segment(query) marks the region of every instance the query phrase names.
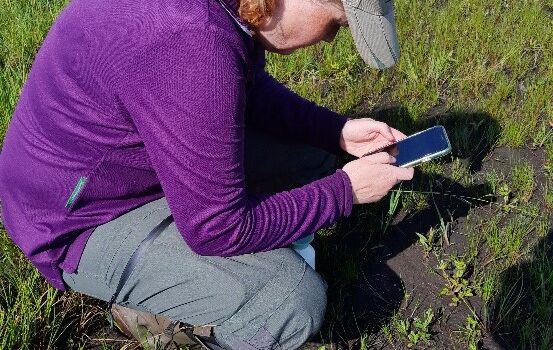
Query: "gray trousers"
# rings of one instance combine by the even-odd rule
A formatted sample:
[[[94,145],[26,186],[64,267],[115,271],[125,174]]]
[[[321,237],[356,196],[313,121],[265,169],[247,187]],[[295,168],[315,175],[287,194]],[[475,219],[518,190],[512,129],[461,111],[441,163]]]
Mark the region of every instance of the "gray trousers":
[[[282,248],[269,251],[230,257],[202,256],[195,254],[187,245],[173,222],[165,229],[138,263],[120,292],[115,303],[195,325],[214,325],[214,335],[219,344],[228,349],[296,349],[319,330],[323,321],[326,307],[326,282],[290,248]],[[69,288],[108,302],[118,285],[123,270],[130,257],[149,232],[171,214],[166,201],[162,198],[135,209],[97,228],[87,243],[76,273],[64,273],[63,278]],[[246,178],[249,192],[279,191],[300,186],[334,171],[336,157],[308,146],[279,142],[273,137],[249,130],[246,135]]]

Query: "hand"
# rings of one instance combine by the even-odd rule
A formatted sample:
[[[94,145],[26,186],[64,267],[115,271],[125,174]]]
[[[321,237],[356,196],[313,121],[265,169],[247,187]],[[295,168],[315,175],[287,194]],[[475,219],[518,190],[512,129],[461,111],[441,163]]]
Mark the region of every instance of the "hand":
[[[360,157],[371,151],[374,151],[398,140],[406,137],[404,134],[382,122],[376,121],[370,118],[363,118],[361,119],[351,119],[346,122],[342,130],[340,140],[340,145],[343,150],[354,156]]]
[[[347,174],[352,185],[353,199],[353,204],[360,204],[377,202],[385,196],[393,186],[403,180],[411,180],[414,172],[413,168],[402,168],[391,165],[395,162],[395,158],[386,152],[382,152],[357,159],[346,164],[343,169]]]

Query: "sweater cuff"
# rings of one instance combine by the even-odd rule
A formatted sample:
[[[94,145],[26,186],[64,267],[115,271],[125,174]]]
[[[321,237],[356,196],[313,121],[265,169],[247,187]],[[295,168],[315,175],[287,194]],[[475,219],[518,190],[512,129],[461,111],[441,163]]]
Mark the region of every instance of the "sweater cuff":
[[[353,203],[353,194],[351,182],[346,172],[341,169],[337,169],[335,174],[339,176],[342,183],[342,198],[341,215],[346,217],[350,215],[352,211]]]

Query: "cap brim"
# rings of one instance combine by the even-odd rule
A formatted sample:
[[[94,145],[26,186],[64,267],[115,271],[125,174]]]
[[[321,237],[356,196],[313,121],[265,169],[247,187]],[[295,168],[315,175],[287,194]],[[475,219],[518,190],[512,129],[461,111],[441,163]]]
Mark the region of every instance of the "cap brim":
[[[360,55],[366,63],[375,68],[380,69],[384,69],[392,67],[399,60],[400,52],[396,29],[394,12],[390,11],[387,15],[383,16],[372,14],[350,6],[344,1],[344,6],[348,22],[355,44]]]

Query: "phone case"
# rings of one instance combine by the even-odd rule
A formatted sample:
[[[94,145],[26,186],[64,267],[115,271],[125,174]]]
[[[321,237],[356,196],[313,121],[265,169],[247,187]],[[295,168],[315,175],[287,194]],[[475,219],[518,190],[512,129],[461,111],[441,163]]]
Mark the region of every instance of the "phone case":
[[[402,165],[400,167],[404,168],[409,167],[413,167],[420,164],[446,155],[451,152],[451,144],[446,131],[444,127],[440,125],[439,125],[429,128],[409,136],[406,138],[410,138],[434,128],[441,128],[447,142],[448,147],[442,151],[427,155],[423,157]]]
[[[391,147],[404,140],[414,137],[418,135],[434,128],[441,128],[443,133],[445,136],[448,146],[448,148],[439,152],[427,155],[423,157],[413,161],[400,166],[401,167],[413,167],[422,163],[438,158],[447,154],[451,152],[451,144],[446,131],[444,127],[439,125],[426,129],[411,135],[405,138],[398,140],[394,143],[391,143],[387,145],[366,153],[362,157],[374,154],[382,151],[389,147]]]

